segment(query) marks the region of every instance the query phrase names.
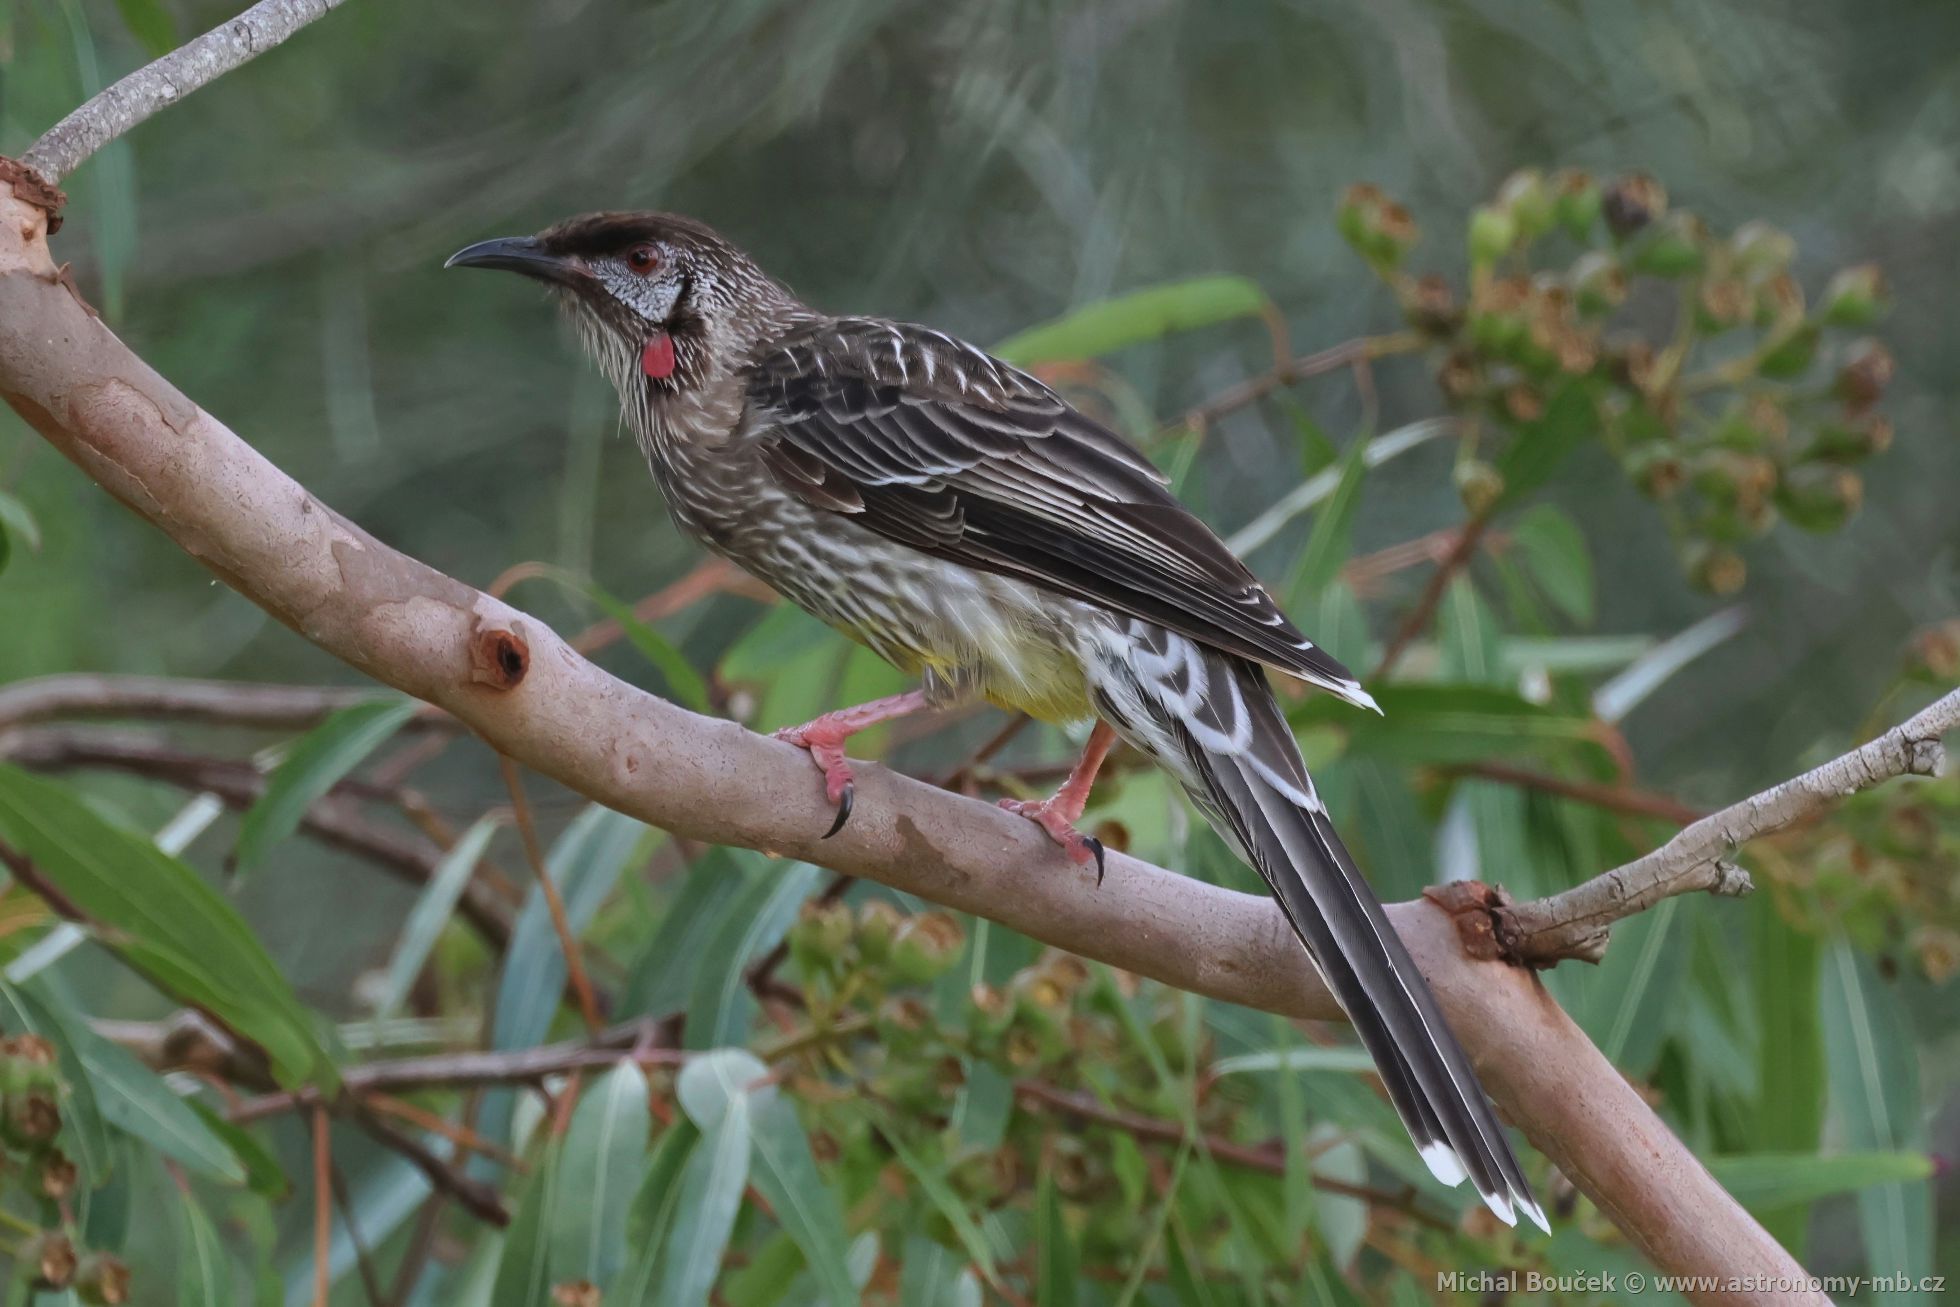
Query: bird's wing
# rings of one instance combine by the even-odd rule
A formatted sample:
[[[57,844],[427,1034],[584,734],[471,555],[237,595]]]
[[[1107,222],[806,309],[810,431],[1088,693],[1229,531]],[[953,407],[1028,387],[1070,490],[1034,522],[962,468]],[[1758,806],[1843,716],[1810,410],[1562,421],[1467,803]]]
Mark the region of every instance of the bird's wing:
[[[1069,406],[1042,382],[940,332],[870,319],[836,319],[807,327],[761,351],[751,367],[748,395],[774,476],[803,499],[922,552],[1030,583],[1154,622],[1221,651],[1246,657],[1373,706],[1351,673],[1292,626],[1266,590],[1216,535],[1165,491],[1163,475],[1125,441]]]

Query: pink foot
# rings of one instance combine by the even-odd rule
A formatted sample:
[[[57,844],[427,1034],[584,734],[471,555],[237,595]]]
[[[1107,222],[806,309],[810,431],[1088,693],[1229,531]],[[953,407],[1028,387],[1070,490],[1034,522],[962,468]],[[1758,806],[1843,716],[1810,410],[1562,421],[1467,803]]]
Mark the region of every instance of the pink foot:
[[[1073,823],[1081,817],[1082,804],[1070,802],[1064,794],[1049,799],[1035,800],[1002,799],[997,802],[1001,808],[1028,818],[1040,826],[1074,863],[1085,865],[1092,860],[1096,863],[1098,888],[1102,884],[1105,873],[1105,848],[1101,841],[1076,829]]]
[[[806,750],[824,777],[826,798],[836,809],[835,820],[822,838],[828,839],[842,829],[853,811],[855,790],[853,772],[842,747],[851,732],[832,727],[826,728],[824,719],[820,718],[804,726],[783,728],[774,733],[774,737]]]
[[[913,691],[854,707],[828,713],[800,726],[776,730],[774,737],[806,750],[825,777],[825,794],[836,809],[836,817],[823,838],[830,838],[843,828],[852,813],[854,802],[853,772],[842,749],[846,740],[872,726],[923,709],[927,704],[923,692]]]

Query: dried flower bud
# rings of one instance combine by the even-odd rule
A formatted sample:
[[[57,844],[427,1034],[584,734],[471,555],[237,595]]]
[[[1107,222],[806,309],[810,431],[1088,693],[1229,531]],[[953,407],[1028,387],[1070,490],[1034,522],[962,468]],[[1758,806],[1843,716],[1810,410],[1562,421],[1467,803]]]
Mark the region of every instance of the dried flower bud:
[[[1743,281],[1730,277],[1715,277],[1703,282],[1698,291],[1696,303],[1696,324],[1705,332],[1713,334],[1739,326],[1749,318],[1753,305],[1752,297]]]
[[[76,1165],[57,1149],[50,1149],[40,1161],[38,1179],[40,1192],[43,1197],[56,1202],[62,1201],[74,1192],[78,1181],[78,1171]]]
[[[1430,273],[1405,286],[1403,293],[1403,309],[1408,322],[1419,331],[1428,336],[1444,337],[1453,334],[1462,323],[1463,313],[1447,280],[1438,274]]]
[[[45,1289],[64,1289],[73,1282],[78,1266],[78,1257],[72,1241],[66,1235],[56,1231],[43,1231],[29,1240],[21,1250],[20,1265],[27,1269],[35,1287]]]
[[[81,1258],[73,1283],[74,1290],[82,1302],[95,1307],[119,1307],[130,1300],[131,1271],[122,1261],[110,1254],[91,1252]]]
[[[1755,324],[1765,329],[1800,319],[1805,311],[1805,299],[1801,286],[1792,275],[1786,272],[1769,277],[1756,287]]]
[[[1731,239],[1730,245],[1735,270],[1750,281],[1757,281],[1786,272],[1795,258],[1796,242],[1786,233],[1761,221],[1752,221],[1739,228]]]
[[[1657,442],[1637,448],[1628,458],[1628,469],[1636,486],[1642,493],[1655,500],[1667,500],[1680,490],[1687,480],[1687,469],[1680,459],[1664,445]]]
[[[1702,543],[1692,547],[1688,552],[1687,568],[1690,581],[1699,589],[1716,596],[1729,596],[1740,590],[1746,580],[1747,570],[1745,562],[1734,550],[1722,545]]]
[[[0,1132],[8,1142],[26,1150],[35,1151],[58,1134],[61,1127],[61,1117],[54,1098],[46,1092],[30,1090],[7,1095],[4,1106],[0,1111]]]
[[[1627,292],[1627,277],[1616,256],[1602,251],[1591,251],[1575,260],[1567,275],[1581,311],[1593,315],[1610,312],[1624,302]]]
[[[1543,396],[1537,389],[1526,383],[1519,383],[1507,388],[1503,394],[1503,404],[1506,413],[1511,420],[1520,423],[1527,423],[1535,421],[1543,416],[1545,405]]]
[[[882,963],[889,958],[891,946],[903,918],[903,913],[895,904],[883,899],[869,899],[859,907],[857,923],[857,938],[861,955],[869,962]]]
[[[1960,618],[1953,618],[1925,629],[1914,636],[1908,651],[1908,671],[1938,684],[1949,684],[1960,680]]]
[[[1447,355],[1437,370],[1437,383],[1451,403],[1460,405],[1476,398],[1481,389],[1481,378],[1474,357],[1466,351],[1459,350]]]
[[[1472,265],[1476,267],[1489,267],[1510,252],[1518,240],[1518,224],[1511,214],[1491,206],[1482,206],[1473,211],[1468,231],[1468,247]]]
[[[1857,473],[1847,468],[1825,464],[1810,464],[1789,469],[1778,488],[1777,503],[1786,518],[1794,525],[1805,531],[1826,532],[1837,529],[1852,517],[1862,504],[1863,484]]]
[[[1397,267],[1419,238],[1420,233],[1407,209],[1389,198],[1376,185],[1356,184],[1344,192],[1337,214],[1337,225],[1343,236],[1363,259],[1379,271]]]
[[[1554,218],[1575,241],[1584,242],[1591,238],[1592,230],[1600,215],[1603,201],[1600,187],[1588,173],[1575,169],[1562,169],[1553,175],[1550,185],[1554,195]]]
[[[1827,286],[1820,305],[1819,315],[1824,322],[1832,326],[1865,327],[1876,321],[1885,309],[1888,296],[1885,280],[1879,268],[1872,263],[1845,269],[1836,274]]]
[[[550,1292],[550,1300],[554,1307],[599,1307],[603,1297],[598,1287],[590,1281],[580,1280],[553,1285]]]
[[[1718,448],[1705,451],[1696,456],[1690,468],[1691,480],[1697,491],[1716,505],[1723,507],[1758,505],[1766,500],[1777,484],[1778,474],[1776,464],[1764,457]]]
[[[1662,185],[1648,174],[1632,173],[1618,179],[1605,189],[1602,199],[1602,212],[1609,229],[1616,238],[1623,240],[1641,231],[1665,215],[1667,208],[1667,195]]]
[[[985,1035],[996,1035],[1006,1030],[1011,1022],[1014,1012],[1014,999],[999,987],[983,983],[974,985],[968,995],[973,1011],[973,1024],[976,1032]]]
[[[1867,411],[1824,424],[1803,454],[1806,461],[1855,463],[1886,451],[1893,441],[1893,428],[1889,419],[1877,411]]]
[[[1712,439],[1720,446],[1746,453],[1757,453],[1780,448],[1787,437],[1789,426],[1788,417],[1780,401],[1770,395],[1758,394],[1733,404],[1712,430]]]
[[[1635,337],[1610,347],[1607,356],[1608,373],[1617,383],[1644,396],[1650,396],[1657,374],[1655,354],[1650,344]]]
[[[1837,377],[1836,393],[1854,410],[1867,408],[1879,401],[1893,379],[1896,368],[1894,358],[1884,344],[1875,339],[1865,338],[1848,347],[1845,361]]]
[[[1469,514],[1479,517],[1490,511],[1503,495],[1506,482],[1495,467],[1481,460],[1472,458],[1459,461],[1454,470],[1454,480],[1461,500]]]

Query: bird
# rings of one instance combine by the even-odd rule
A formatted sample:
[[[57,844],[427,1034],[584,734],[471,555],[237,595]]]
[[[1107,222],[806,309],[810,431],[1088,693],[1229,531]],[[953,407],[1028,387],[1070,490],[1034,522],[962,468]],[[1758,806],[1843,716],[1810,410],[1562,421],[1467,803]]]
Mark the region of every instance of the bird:
[[[1099,765],[1119,740],[1167,771],[1221,836],[1258,872],[1373,1060],[1387,1094],[1431,1173],[1450,1187],[1469,1179],[1488,1208],[1509,1226],[1522,1214],[1549,1233],[1547,1220],[1457,1037],[1332,824],[1268,679],[1278,674],[1379,712],[1358,678],[1299,631],[1242,561],[1167,489],[1167,479],[1141,452],[1035,377],[942,330],[873,317],[832,315],[807,305],[730,240],[697,219],[665,212],[602,212],[569,218],[535,235],[484,240],[456,252],[444,266],[509,270],[547,285],[618,399],[678,528],[916,679],[919,688],[776,732],[811,755],[836,813],[827,838],[848,821],[856,791],[843,746],[855,732],[905,714],[980,700],[1052,723],[1094,722],[1082,755],[1052,798],[1001,802],[1039,825],[1075,864],[1106,870],[1103,845],[1078,829]]]

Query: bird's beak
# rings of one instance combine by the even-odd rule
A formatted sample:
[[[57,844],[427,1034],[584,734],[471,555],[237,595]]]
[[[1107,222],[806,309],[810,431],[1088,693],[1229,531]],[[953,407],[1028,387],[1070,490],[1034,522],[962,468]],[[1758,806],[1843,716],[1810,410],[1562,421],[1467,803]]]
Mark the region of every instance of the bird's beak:
[[[468,246],[449,257],[443,267],[477,267],[508,270],[554,284],[572,286],[585,282],[591,276],[580,262],[570,257],[552,253],[533,237],[513,237],[487,240]]]

